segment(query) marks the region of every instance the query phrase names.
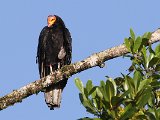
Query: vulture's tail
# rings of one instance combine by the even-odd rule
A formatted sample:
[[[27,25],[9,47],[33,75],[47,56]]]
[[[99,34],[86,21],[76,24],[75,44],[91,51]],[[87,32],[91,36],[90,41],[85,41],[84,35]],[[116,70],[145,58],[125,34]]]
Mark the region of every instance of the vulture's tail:
[[[54,110],[54,108],[59,107],[60,107],[62,93],[63,89],[65,86],[67,82],[67,78],[66,80],[63,80],[47,88],[46,89],[44,95],[46,104],[47,104],[50,109],[50,110]]]
[[[48,87],[44,90],[44,95],[46,104],[47,104],[50,109],[50,110],[54,110],[54,108],[58,107],[56,108],[60,107],[62,92],[67,83],[67,80],[69,79],[65,79],[55,84]],[[46,76],[50,74],[51,72],[50,67],[46,66],[44,68],[43,64],[43,62],[40,68],[39,67],[40,72],[40,76],[41,78]],[[57,68],[52,66],[53,71],[56,70],[56,69]]]

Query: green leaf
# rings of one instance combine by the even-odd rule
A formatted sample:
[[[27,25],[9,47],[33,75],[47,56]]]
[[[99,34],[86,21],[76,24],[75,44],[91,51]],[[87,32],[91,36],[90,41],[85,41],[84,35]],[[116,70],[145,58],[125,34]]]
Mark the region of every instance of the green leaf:
[[[124,78],[120,77],[118,77],[114,79],[115,82],[117,86],[121,86],[124,81]]]
[[[156,55],[160,53],[160,44],[158,44],[155,49],[155,51]]]
[[[75,83],[77,87],[80,91],[82,93],[84,93],[83,83],[82,82],[79,78],[75,78]]]
[[[87,90],[88,89],[84,88],[83,87],[84,91],[83,95],[87,96],[86,97],[87,99],[89,95]]]
[[[145,115],[147,115],[149,119],[150,120],[157,120],[154,115],[150,112],[145,112]]]
[[[160,107],[157,109],[153,111],[155,111],[155,115],[157,119],[160,119],[160,113],[159,115],[160,111]]]
[[[79,93],[79,98],[82,104],[83,104],[83,100],[84,101],[82,93]]]
[[[147,120],[147,117],[145,115],[141,115],[141,114],[137,116],[135,116],[135,119],[137,120]]]
[[[147,38],[148,32],[145,32],[142,37],[143,38]]]
[[[151,93],[151,96],[148,101],[149,106],[154,107],[154,103],[155,99],[154,93]]]
[[[111,98],[113,97],[115,93],[113,83],[112,85],[112,81],[111,83],[108,79],[106,82],[106,88],[107,98],[108,102],[111,102]]]
[[[135,106],[132,106],[132,104],[128,104],[125,108],[124,111],[119,120],[127,120],[133,116],[137,110]]]
[[[151,52],[148,58],[149,63],[153,57],[154,58],[155,55],[152,53]]]
[[[108,101],[104,100],[102,100],[103,106],[104,109],[107,110],[111,108],[110,103]]]
[[[146,79],[142,81],[141,80],[139,87],[138,88],[138,92],[143,89],[145,89],[146,86],[150,84],[151,80],[152,79]]]
[[[109,101],[107,94],[106,85],[104,81],[101,81],[100,84],[100,88],[99,88],[101,92],[102,93],[105,100],[105,101]]]
[[[102,100],[103,96],[100,90],[100,87],[97,87],[96,90],[97,95],[98,95]]]
[[[143,60],[144,64],[143,62],[144,66],[144,67],[148,67],[147,52],[145,46],[143,46],[142,51],[142,55],[143,53],[142,58],[143,56]]]
[[[154,57],[154,59],[153,57],[149,63],[148,68],[151,67],[155,66],[153,65],[157,65],[157,64],[160,60],[160,58],[156,57]]]
[[[147,38],[149,40],[151,37],[151,32],[148,32],[144,33],[145,34],[141,37],[143,38]]]
[[[96,97],[94,100],[95,100],[94,103],[93,103],[97,110],[98,111],[102,110],[103,102],[102,104],[102,100],[97,94]]]
[[[123,98],[129,94],[130,92],[130,90],[125,91],[120,97]]]
[[[94,86],[91,90],[89,94],[90,96],[91,94],[92,98],[91,100],[93,100],[93,103],[95,107],[97,107],[99,103],[97,103],[96,96],[97,95],[96,90],[97,86]]]
[[[129,86],[127,81],[125,77],[125,80],[123,86],[125,91],[129,90]]]
[[[151,46],[151,44],[150,43],[148,49],[149,47],[149,52],[155,55],[155,53]]]
[[[133,53],[134,41],[134,39],[130,38],[129,39],[130,45],[131,53]]]
[[[79,93],[79,97],[81,102],[86,109],[90,108],[91,109],[92,108],[93,109],[88,100],[84,95],[85,94]],[[93,113],[93,112],[92,111],[92,113]]]
[[[124,89],[126,90],[130,90],[130,97],[133,99],[135,95],[135,88],[133,79],[129,76],[127,76],[129,75],[125,76],[125,84],[128,89]]]
[[[148,101],[151,96],[152,88],[148,86],[148,87],[145,88],[141,94],[140,97],[137,98],[137,102],[136,103],[139,108],[142,108]],[[141,92],[141,91],[140,90],[140,92]]]
[[[142,42],[142,41],[141,37],[137,37],[137,38],[134,42],[134,46],[133,51],[134,53],[137,52]]]
[[[79,97],[81,102],[88,112],[92,113],[93,114],[97,115],[97,113],[95,109],[94,110],[94,105],[82,94],[80,92]]]
[[[113,96],[111,100],[111,103],[114,108],[115,105],[117,109],[121,103],[122,105],[122,102],[124,99],[120,97],[114,96]]]
[[[128,38],[125,38],[124,43],[125,41],[125,45],[129,52],[131,52],[131,47],[130,49],[131,46],[129,41]]]
[[[151,38],[152,33],[150,32],[148,32],[147,36],[148,40]]]
[[[149,39],[145,38],[142,38],[141,36],[142,41],[140,46],[138,50],[140,53],[143,47],[144,45],[144,47],[148,45],[148,43]]]
[[[114,90],[114,96],[118,95],[117,94],[117,86],[115,82],[112,78],[107,79],[112,83]]]
[[[102,79],[102,81],[100,81],[100,87],[105,87],[105,83]]]
[[[135,71],[134,74],[133,79],[136,92],[137,91],[141,80],[142,78],[142,76],[140,72],[139,71]]]
[[[95,98],[96,94],[96,90],[97,86],[95,86],[90,90],[89,95],[93,96],[91,97],[94,98]]]
[[[88,92],[89,93],[92,88],[93,87],[92,82],[91,80],[88,80],[86,84],[86,88]]]
[[[147,55],[146,57],[147,52],[145,46],[143,46],[142,51],[143,54],[145,59],[147,59]]]
[[[133,30],[132,29],[131,27],[130,29],[130,35],[133,40],[135,40],[135,34]]]
[[[150,84],[153,88],[158,89],[160,88],[160,82],[158,81],[152,81],[154,82],[150,82],[152,83]],[[160,78],[160,75],[158,75],[159,76]]]

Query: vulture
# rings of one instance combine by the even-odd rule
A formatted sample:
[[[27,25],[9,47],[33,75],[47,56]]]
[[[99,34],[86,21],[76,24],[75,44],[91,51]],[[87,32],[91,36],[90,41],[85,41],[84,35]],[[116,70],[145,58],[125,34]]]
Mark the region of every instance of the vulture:
[[[36,60],[38,64],[40,78],[42,78],[46,76],[51,74],[58,69],[60,69],[62,66],[67,65],[71,63],[72,45],[72,39],[69,31],[66,27],[63,21],[59,16],[55,15],[49,15],[47,19],[47,26],[44,27],[40,33],[38,43],[37,51],[37,55]],[[50,109],[50,110],[54,110],[54,108],[58,108],[60,107],[61,99],[62,92],[67,83],[67,79],[66,78],[48,87],[44,90],[44,95],[46,104],[47,104]]]

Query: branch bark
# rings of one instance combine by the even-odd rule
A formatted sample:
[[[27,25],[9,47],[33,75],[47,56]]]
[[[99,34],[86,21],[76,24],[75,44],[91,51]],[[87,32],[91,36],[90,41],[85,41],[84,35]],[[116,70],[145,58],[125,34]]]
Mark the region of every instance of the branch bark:
[[[22,100],[30,96],[31,95],[39,93],[40,91],[44,91],[46,87],[50,86],[51,85],[64,79],[64,78],[68,78],[73,75],[80,72],[93,67],[98,66],[103,67],[104,62],[111,59],[121,56],[128,53],[128,51],[124,44],[117,46],[100,52],[98,53],[93,54],[87,58],[81,61],[65,66],[60,69],[56,71],[51,75],[49,75],[39,80],[33,82],[27,85],[22,87],[19,89],[15,90],[9,94],[6,95],[0,98],[0,110],[2,110],[18,102],[22,102]],[[153,32],[150,40],[149,41],[151,44],[156,42],[160,41],[160,29],[157,29],[157,30]]]

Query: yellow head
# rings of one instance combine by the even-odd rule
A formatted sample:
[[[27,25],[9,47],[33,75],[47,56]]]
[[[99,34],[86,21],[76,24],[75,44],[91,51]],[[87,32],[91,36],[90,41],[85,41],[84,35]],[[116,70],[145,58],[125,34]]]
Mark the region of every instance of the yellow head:
[[[53,15],[49,15],[47,19],[48,28],[49,27],[50,27],[55,23],[56,19],[57,18]]]

